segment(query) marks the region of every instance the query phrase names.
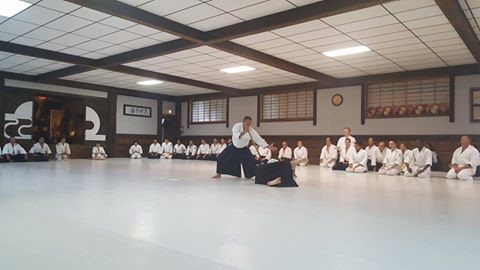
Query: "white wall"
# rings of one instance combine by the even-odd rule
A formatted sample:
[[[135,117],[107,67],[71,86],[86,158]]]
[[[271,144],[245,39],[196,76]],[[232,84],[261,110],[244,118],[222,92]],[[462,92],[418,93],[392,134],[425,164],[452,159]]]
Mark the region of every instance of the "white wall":
[[[116,126],[116,134],[126,134],[149,135],[157,135],[158,104],[157,100],[118,95],[117,98]],[[152,107],[152,115],[150,118],[144,117],[139,117],[129,116],[123,115],[123,108],[125,104],[141,106],[148,107]]]
[[[272,122],[262,123],[258,129],[262,135],[330,135],[341,134],[341,130],[346,126],[351,127],[354,134],[363,135],[415,135],[444,134],[448,135],[463,134],[480,134],[480,123],[470,123],[469,89],[473,87],[480,87],[480,75],[456,76],[455,83],[455,122],[450,124],[448,116],[440,117],[399,118],[385,119],[366,119],[365,125],[361,125],[361,86],[355,86],[339,88],[323,89],[318,90],[317,99],[317,126],[313,126],[312,121],[290,122]],[[250,115],[257,120],[257,97],[253,96],[230,98],[230,125],[241,120],[244,115]],[[201,135],[230,135],[230,129],[223,124],[191,125],[187,129],[187,104],[185,101],[182,105],[182,124],[184,128],[184,135],[190,136]],[[332,96],[338,93],[344,96],[344,103],[338,107],[333,106],[330,101]]]

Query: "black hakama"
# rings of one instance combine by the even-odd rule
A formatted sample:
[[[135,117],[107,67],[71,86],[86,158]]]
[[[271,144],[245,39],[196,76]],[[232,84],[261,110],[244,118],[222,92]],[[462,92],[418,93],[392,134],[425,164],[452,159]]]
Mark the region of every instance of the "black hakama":
[[[234,176],[241,177],[241,166],[242,166],[246,178],[251,178],[255,176],[255,168],[257,163],[255,159],[252,155],[248,147],[238,148],[232,144],[227,146],[217,158],[217,174],[225,174]]]
[[[268,182],[273,180],[279,177],[281,178],[281,184],[274,186],[277,187],[298,187],[298,185],[294,179],[294,174],[291,165],[290,161],[282,161],[260,165],[256,167],[256,172],[255,183],[260,184],[267,185]]]
[[[49,161],[48,155],[40,153],[36,153],[32,155],[32,161],[37,162],[44,162]]]
[[[161,154],[157,153],[152,153],[154,152],[148,154],[148,159],[159,159],[161,158]]]
[[[343,171],[347,169],[349,165],[348,163],[343,163],[337,162],[332,169],[333,170],[339,170]]]
[[[185,159],[187,158],[186,154],[174,153],[173,154],[172,159]]]

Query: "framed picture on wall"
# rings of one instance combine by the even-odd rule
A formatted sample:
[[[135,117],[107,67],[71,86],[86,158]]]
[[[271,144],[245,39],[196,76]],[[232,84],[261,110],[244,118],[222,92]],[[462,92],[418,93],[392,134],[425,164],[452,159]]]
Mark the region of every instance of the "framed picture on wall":
[[[472,88],[470,91],[470,108],[471,114],[470,112],[471,118],[471,122],[480,122],[480,88]]]
[[[134,105],[130,105],[126,104],[124,106],[123,114],[127,116],[144,117],[151,118],[152,116],[152,108],[150,107],[146,107]]]

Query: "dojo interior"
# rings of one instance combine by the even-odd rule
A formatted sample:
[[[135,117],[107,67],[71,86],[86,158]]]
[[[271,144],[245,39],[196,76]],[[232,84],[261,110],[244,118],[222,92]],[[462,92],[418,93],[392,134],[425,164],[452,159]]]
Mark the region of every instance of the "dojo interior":
[[[40,136],[52,149],[49,162],[0,162],[0,269],[199,269],[265,270],[270,269],[438,269],[480,269],[478,258],[480,187],[479,175],[468,181],[445,178],[462,135],[470,137],[472,145],[480,148],[480,0],[98,0],[1,0],[0,11],[0,147],[6,145],[12,136],[28,152]],[[294,149],[300,139],[308,150],[309,165],[296,167],[297,188],[276,188],[254,184],[253,180],[225,176],[218,181],[210,178],[216,171],[216,161],[145,158],[153,139],[199,143],[204,138],[210,145],[214,138],[231,139],[233,126],[247,115],[253,117],[253,128],[268,142],[280,147],[284,140]],[[320,155],[327,136],[336,144],[346,126],[364,147],[370,137],[377,142],[393,140],[413,150],[417,139],[430,143],[437,156],[430,178],[379,175],[376,171],[356,175],[319,167]],[[55,161],[55,144],[64,136],[72,149],[69,161]],[[130,159],[129,149],[135,139],[143,147],[144,159]],[[91,160],[92,147],[99,142],[109,156],[106,160]]]

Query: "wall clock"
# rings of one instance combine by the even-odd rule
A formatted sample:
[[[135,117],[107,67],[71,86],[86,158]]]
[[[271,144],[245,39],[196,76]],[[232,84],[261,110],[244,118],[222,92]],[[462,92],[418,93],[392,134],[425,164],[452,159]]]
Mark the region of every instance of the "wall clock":
[[[340,106],[343,102],[343,96],[340,94],[336,94],[332,96],[331,101],[332,105],[336,106]]]

